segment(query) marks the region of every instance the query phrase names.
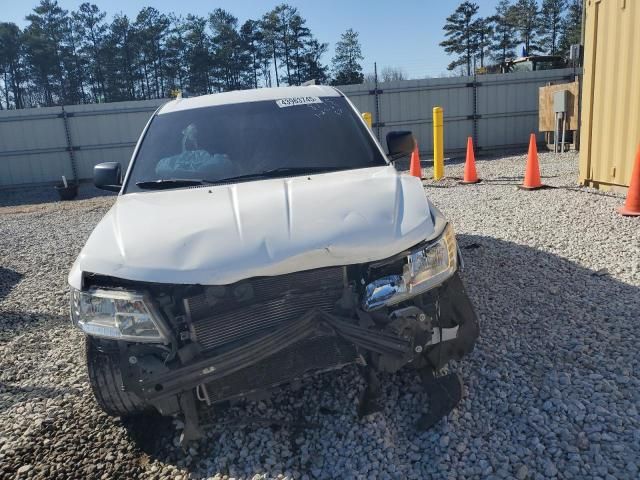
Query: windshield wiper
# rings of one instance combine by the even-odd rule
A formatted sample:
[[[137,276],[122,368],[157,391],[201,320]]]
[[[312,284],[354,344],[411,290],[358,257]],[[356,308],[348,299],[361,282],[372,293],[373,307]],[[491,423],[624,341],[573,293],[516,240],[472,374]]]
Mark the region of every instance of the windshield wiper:
[[[322,173],[334,171],[350,169],[350,167],[279,167],[276,168],[254,173],[240,175],[221,179],[211,183],[227,183],[242,180],[247,180],[263,178],[274,178],[292,175],[301,175],[315,173]]]
[[[142,181],[136,182],[137,186],[142,189],[163,189],[176,188],[209,184],[216,183],[214,182],[202,179],[181,179],[176,178],[172,179],[161,179],[150,181]]]
[[[322,167],[313,166],[309,167],[280,167],[259,172],[234,176],[217,180],[197,179],[181,179],[177,178],[167,179],[161,179],[150,181],[140,181],[135,183],[139,188],[144,189],[156,190],[194,186],[205,185],[221,184],[233,182],[241,180],[247,180],[265,178],[274,178],[291,175],[300,175],[316,173],[322,173],[341,170],[350,169],[350,167]]]

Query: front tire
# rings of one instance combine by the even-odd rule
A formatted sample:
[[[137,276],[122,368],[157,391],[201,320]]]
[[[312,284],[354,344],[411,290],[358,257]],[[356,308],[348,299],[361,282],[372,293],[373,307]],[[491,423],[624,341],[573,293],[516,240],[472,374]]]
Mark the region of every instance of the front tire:
[[[112,416],[127,417],[147,412],[153,409],[132,392],[126,391],[124,387],[117,350],[110,350],[96,340],[86,335],[85,340],[85,349],[89,380],[95,399],[103,411]]]

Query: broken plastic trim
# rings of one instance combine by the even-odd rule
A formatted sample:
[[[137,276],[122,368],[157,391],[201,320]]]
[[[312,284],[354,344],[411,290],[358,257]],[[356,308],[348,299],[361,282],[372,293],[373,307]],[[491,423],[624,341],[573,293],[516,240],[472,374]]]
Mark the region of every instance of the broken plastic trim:
[[[214,358],[205,359],[190,365],[169,371],[142,383],[140,387],[141,393],[147,398],[152,399],[172,395],[189,389],[200,383],[211,381],[231,374],[276,353],[293,344],[317,332],[315,328],[317,311],[312,309],[298,321],[284,327],[237,348],[221,354]]]
[[[203,360],[193,364],[163,373],[151,379],[142,382],[138,388],[144,397],[154,399],[173,395],[191,389],[197,385],[227,376],[277,353],[289,346],[305,338],[324,333],[337,335],[359,347],[371,351],[409,361],[413,355],[413,340],[378,331],[372,330],[355,325],[351,321],[329,314],[318,309],[314,309],[307,312],[300,320],[216,357]]]
[[[242,369],[255,364],[306,338],[320,336],[338,336],[359,348],[395,359],[402,364],[410,363],[418,353],[415,349],[417,338],[406,338],[386,332],[365,328],[353,323],[353,319],[336,316],[315,308],[304,314],[300,319],[248,343],[214,357],[200,360],[192,364],[169,370],[162,370],[146,378],[134,371],[124,379],[125,388],[158,405],[194,388],[198,385],[229,376]],[[471,352],[479,331],[478,321],[457,272],[442,288],[442,313],[447,322],[440,327],[433,328],[428,342],[418,343],[422,348],[427,347],[426,356],[433,368],[439,369],[451,359],[458,359]],[[124,352],[124,362],[128,358]]]

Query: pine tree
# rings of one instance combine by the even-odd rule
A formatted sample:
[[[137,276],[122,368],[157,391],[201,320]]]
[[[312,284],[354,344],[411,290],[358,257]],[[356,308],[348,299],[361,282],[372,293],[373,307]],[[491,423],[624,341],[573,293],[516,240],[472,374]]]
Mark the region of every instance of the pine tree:
[[[286,4],[281,4],[273,10],[276,20],[276,28],[275,32],[281,49],[282,60],[281,64],[284,64],[286,75],[285,77],[288,84],[291,85],[292,73],[293,37],[292,39],[291,23],[294,17],[297,13],[297,9]]]
[[[104,47],[108,26],[104,21],[106,13],[101,11],[96,5],[87,3],[82,3],[77,11],[72,12],[72,18],[74,29],[79,39],[78,46],[78,53],[81,57],[86,68],[86,76],[94,102],[107,101],[105,87],[104,71],[105,67],[104,62]]]
[[[564,11],[567,5],[566,0],[543,0],[540,16],[540,32],[542,35],[540,43],[541,50],[553,56],[558,53],[558,43],[559,43]]]
[[[210,93],[210,87],[209,72],[212,65],[212,61],[209,48],[210,40],[206,32],[207,20],[202,17],[188,14],[186,22],[186,31],[185,40],[186,44],[185,61],[188,73],[187,82],[187,89],[189,94],[196,95],[200,95]]]
[[[187,46],[185,38],[187,31],[186,23],[182,17],[171,13],[168,18],[170,23],[169,31],[165,43],[165,48],[163,70],[163,74],[166,79],[166,88],[169,93],[175,90],[183,91],[186,86],[187,69],[185,59],[185,53]]]
[[[162,66],[164,62],[164,42],[168,32],[170,24],[168,17],[152,7],[145,7],[138,14],[133,27],[135,31],[135,43],[138,60],[139,71],[143,78],[144,98],[164,98],[164,79],[162,75]]]
[[[328,44],[319,42],[318,40],[312,38],[305,43],[301,56],[299,70],[299,74],[301,82],[315,80],[317,84],[325,84],[328,80],[328,67],[322,63],[321,59],[328,49]]]
[[[265,49],[262,40],[262,33],[260,29],[260,24],[258,21],[249,19],[240,28],[240,36],[243,47],[250,59],[250,69],[251,85],[254,89],[259,87],[259,78],[261,74],[262,65],[268,58],[268,54]]]
[[[76,29],[72,18],[67,17],[67,40],[68,44],[64,50],[63,62],[68,75],[69,90],[75,98],[71,98],[74,103],[87,103],[87,95],[85,91],[85,73],[87,69],[87,62],[79,53],[79,44],[82,40],[80,35]]]
[[[276,85],[280,84],[281,79],[285,80],[288,85],[296,85],[302,82],[301,76],[302,61],[306,43],[312,38],[310,30],[306,25],[306,21],[300,14],[297,8],[286,4],[280,4],[263,16],[261,26],[263,40],[269,47],[273,61],[273,68],[276,78]]]
[[[501,0],[496,7],[496,12],[491,18],[493,29],[492,42],[489,48],[492,59],[499,63],[504,63],[509,58],[515,57],[515,49],[518,45],[518,41],[516,37],[516,31],[513,7],[509,0]]]
[[[558,51],[566,56],[568,53],[571,45],[581,43],[582,39],[582,26],[583,0],[570,0],[567,14],[562,23]]]
[[[288,77],[287,81],[289,85],[299,85],[304,81],[302,76],[303,62],[303,53],[307,44],[311,39],[311,33],[308,27],[305,26],[307,20],[303,19],[297,12],[290,19],[290,43],[293,59],[293,76]]]
[[[212,39],[214,76],[211,83],[219,90],[226,91],[249,87],[251,86],[250,76],[251,62],[251,56],[244,46],[238,28],[238,19],[224,9],[216,9],[210,16],[209,20],[213,33]]]
[[[477,49],[477,41],[476,34],[478,25],[476,16],[479,9],[478,4],[468,1],[463,1],[456,9],[453,14],[447,17],[444,28],[446,40],[440,43],[447,54],[457,56],[447,67],[448,70],[454,70],[460,66],[466,66],[466,75],[472,75],[472,61]]]
[[[276,11],[274,10],[268,12],[262,17],[260,26],[261,28],[263,41],[273,62],[273,71],[275,75],[276,87],[280,87],[280,80],[279,71],[280,65],[278,61],[282,50],[280,39],[278,32],[279,24],[279,19]],[[271,67],[265,65],[269,72],[271,71]],[[271,85],[271,81],[269,81],[269,85]]]
[[[520,36],[520,41],[524,46],[526,55],[532,55],[538,53],[540,48],[537,42],[537,34],[540,27],[540,20],[537,0],[518,0],[513,9],[513,12],[516,28]]]
[[[108,29],[108,33],[105,40],[104,58],[108,59],[105,66],[105,97],[112,101],[121,101],[139,98],[136,83],[140,81],[135,63],[137,56],[134,37],[135,33],[128,16],[117,14],[113,19]]]
[[[493,26],[490,18],[479,18],[475,23],[475,35],[476,57],[480,68],[485,67],[485,58],[487,58],[490,47],[491,38],[493,33]]]
[[[24,108],[23,92],[24,70],[22,59],[23,54],[22,39],[22,33],[17,25],[13,23],[4,22],[0,24],[0,72],[3,81],[5,106],[8,110],[12,106],[17,109]]]
[[[27,56],[30,68],[30,76],[42,97],[39,103],[48,106],[59,104],[73,104],[78,103],[82,97],[82,86],[78,85],[73,71],[74,67],[73,51],[70,47],[70,31],[68,12],[60,7],[56,0],[41,0],[40,4],[34,8],[32,13],[25,18],[30,24],[26,27],[24,36]]]
[[[359,40],[359,33],[350,28],[341,35],[341,39],[336,43],[335,54],[332,60],[332,65],[334,77],[333,83],[337,85],[358,84],[362,83],[364,79],[362,71],[362,67],[360,63],[364,58],[361,52],[361,48]]]

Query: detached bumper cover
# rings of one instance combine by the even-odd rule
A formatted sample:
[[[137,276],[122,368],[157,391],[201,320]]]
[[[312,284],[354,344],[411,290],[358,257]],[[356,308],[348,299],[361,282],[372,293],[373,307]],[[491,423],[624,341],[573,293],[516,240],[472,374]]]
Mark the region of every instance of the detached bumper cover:
[[[457,334],[455,339],[438,343],[428,350],[427,357],[434,369],[440,369],[451,360],[459,360],[473,351],[475,344],[480,332],[478,319],[459,274],[455,273],[450,280],[441,286],[439,290],[440,317],[447,328],[457,328]]]

